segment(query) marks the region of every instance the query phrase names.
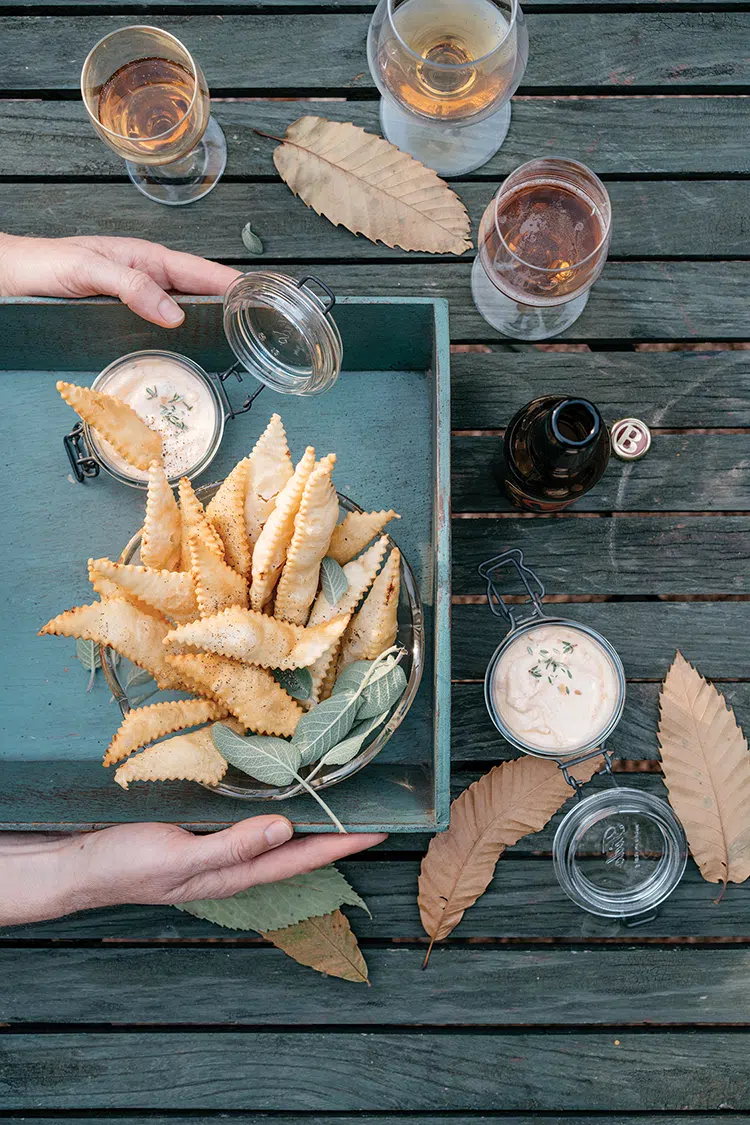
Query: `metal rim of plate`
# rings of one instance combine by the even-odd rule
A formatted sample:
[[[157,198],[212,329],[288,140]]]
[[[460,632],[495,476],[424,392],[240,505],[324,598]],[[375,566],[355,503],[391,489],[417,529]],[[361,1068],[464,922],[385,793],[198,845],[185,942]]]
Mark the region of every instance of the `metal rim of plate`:
[[[423,607],[416,579],[409,563],[401,552],[401,587],[409,612],[409,621],[405,624],[399,623],[398,640],[407,651],[409,664],[406,690],[393,713],[371,743],[345,765],[317,775],[311,784],[314,789],[328,788],[359,772],[377,756],[404,719],[416,696],[424,670],[425,648]],[[198,783],[211,792],[238,800],[285,800],[305,793],[305,788],[298,783],[284,787],[261,785],[258,789],[226,779],[227,775],[241,780],[245,775],[230,766],[228,773],[216,786]],[[118,666],[112,662],[112,649],[99,645],[102,669],[108,685],[124,717],[133,709],[118,674]],[[130,540],[120,556],[119,562],[131,563],[140,549],[141,535],[140,530]],[[221,481],[197,487],[196,494],[205,504],[215,495]],[[338,492],[339,506],[346,512],[361,512],[363,508]],[[398,545],[384,532],[390,551]],[[246,777],[246,781],[259,785],[252,778]],[[409,634],[407,640],[402,636],[405,631]]]

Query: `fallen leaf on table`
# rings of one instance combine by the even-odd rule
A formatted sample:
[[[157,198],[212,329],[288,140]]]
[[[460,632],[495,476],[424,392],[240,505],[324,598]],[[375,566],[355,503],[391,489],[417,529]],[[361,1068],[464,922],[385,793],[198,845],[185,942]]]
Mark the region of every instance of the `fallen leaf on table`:
[[[539,831],[574,792],[555,762],[533,757],[526,757],[495,767],[467,789],[451,804],[449,829],[433,838],[421,865],[418,902],[423,926],[431,940],[425,959],[426,966],[434,942],[447,937],[491,881],[497,861],[505,849],[529,833]],[[578,781],[586,781],[602,766],[602,759],[597,757],[576,767],[573,772]]]
[[[295,925],[273,931],[262,932],[262,936],[301,964],[325,974],[360,983],[369,983],[367,966],[347,919],[339,909],[323,916],[309,918]]]
[[[461,254],[471,248],[469,216],[461,200],[436,173],[386,141],[350,123],[335,122],[309,114],[292,123],[283,139],[260,133],[282,143],[274,152],[274,163],[283,181],[310,207],[333,223],[391,247],[439,253]]]
[[[691,852],[704,879],[710,882],[742,882],[750,876],[750,757],[746,740],[724,698],[678,651],[665,679],[660,696],[660,719],[658,733],[664,776],[671,804],[683,824]]]
[[[311,872],[299,874],[291,878],[274,883],[257,885],[226,899],[196,901],[177,905],[178,909],[226,928],[261,932],[281,930],[295,925],[314,915],[329,913],[343,904],[356,905],[369,912],[366,904],[334,866],[330,865]]]

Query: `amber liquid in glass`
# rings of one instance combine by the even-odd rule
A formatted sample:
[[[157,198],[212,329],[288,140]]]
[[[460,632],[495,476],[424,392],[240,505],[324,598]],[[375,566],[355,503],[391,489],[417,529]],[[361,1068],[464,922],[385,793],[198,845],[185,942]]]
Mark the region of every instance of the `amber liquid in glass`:
[[[413,58],[394,38],[387,42],[381,54],[381,70],[384,81],[393,96],[404,108],[431,118],[443,120],[462,119],[480,112],[496,101],[510,79],[505,70],[513,71],[514,51],[507,39],[508,65],[504,68],[502,58],[475,68],[472,64],[495,50],[507,34],[508,23],[502,11],[490,0],[408,0],[395,8],[393,22],[400,38],[423,61]]]
[[[102,88],[98,102],[98,116],[100,123],[112,132],[141,142],[144,152],[169,154],[170,159],[176,159],[192,148],[196,141],[193,115],[189,113],[195,89],[195,78],[188,69],[176,62],[161,57],[149,57],[135,60],[124,65],[111,76]]]
[[[497,229],[492,224],[481,250],[484,264],[496,284],[513,299],[532,304],[574,293],[586,284],[591,263],[586,261],[598,247],[604,234],[604,224],[598,208],[584,192],[552,181],[528,184],[498,200],[496,216]]]

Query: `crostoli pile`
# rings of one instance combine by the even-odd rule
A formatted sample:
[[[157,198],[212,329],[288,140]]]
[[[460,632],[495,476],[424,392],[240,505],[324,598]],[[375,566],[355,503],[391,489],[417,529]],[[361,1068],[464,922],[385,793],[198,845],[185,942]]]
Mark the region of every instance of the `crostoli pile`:
[[[188,478],[180,480],[176,499],[159,459],[151,458],[140,553],[142,565],[131,565],[104,558],[88,560],[89,579],[100,599],[58,615],[39,632],[85,639],[110,647],[152,675],[160,689],[190,691],[192,698],[160,702],[130,710],[106,750],[104,765],[120,764],[114,779],[126,789],[130,781],[180,779],[217,784],[229,767],[211,739],[210,724],[221,718],[239,732],[291,738],[304,711],[329,696],[339,673],[354,661],[373,660],[395,643],[400,582],[400,554],[381,533],[395,511],[351,512],[339,522],[340,508],[332,477],[336,454],[318,458],[310,446],[294,466],[280,416],[275,413],[251,453],[237,464],[204,509]],[[273,672],[307,668],[313,681],[309,698],[302,703],[288,694]],[[320,585],[321,566],[326,557],[342,568],[347,588],[332,605]],[[142,435],[123,433],[120,403],[109,428],[132,461],[142,456]],[[86,389],[65,386],[65,397],[86,418]],[[93,424],[100,428],[111,397],[99,394]]]

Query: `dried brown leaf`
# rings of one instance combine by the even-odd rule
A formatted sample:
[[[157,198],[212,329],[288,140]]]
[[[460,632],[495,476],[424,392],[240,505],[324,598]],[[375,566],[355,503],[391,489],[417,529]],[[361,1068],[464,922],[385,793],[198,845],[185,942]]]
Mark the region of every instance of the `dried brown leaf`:
[[[468,214],[461,200],[436,173],[386,141],[350,123],[330,121],[322,117],[307,115],[289,125],[282,143],[274,152],[274,163],[280,175],[295,194],[319,214],[357,234],[363,234],[372,241],[409,250],[461,254],[472,247]]]
[[[665,781],[672,806],[683,824],[692,854],[704,879],[710,882],[742,882],[750,876],[750,757],[746,740],[724,698],[678,651],[664,682],[660,696],[660,718],[658,735]]]
[[[366,964],[348,920],[338,908],[330,914],[309,918],[295,925],[264,933],[261,935],[301,964],[313,968],[322,973],[360,983],[369,983]]]
[[[451,933],[466,911],[485,890],[492,878],[496,863],[503,851],[527,834],[538,831],[573,793],[556,763],[545,759],[526,757],[495,767],[470,786],[452,804],[449,830],[433,837],[421,866],[418,901],[422,923],[431,940],[425,964],[433,943]],[[576,767],[573,772],[578,780],[586,781],[601,767],[602,759],[597,757]]]

